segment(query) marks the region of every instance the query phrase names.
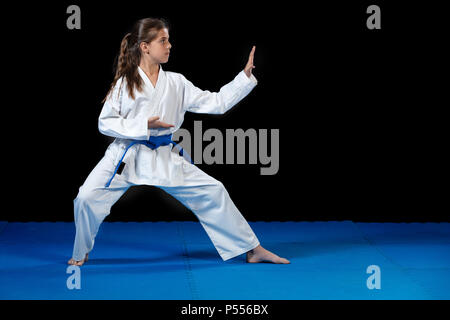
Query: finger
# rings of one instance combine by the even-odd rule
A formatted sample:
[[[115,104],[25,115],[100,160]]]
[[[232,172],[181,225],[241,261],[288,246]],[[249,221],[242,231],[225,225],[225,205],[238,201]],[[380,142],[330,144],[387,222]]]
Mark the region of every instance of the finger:
[[[249,59],[247,63],[245,68],[247,69],[251,69],[253,65],[253,59],[249,58]]]
[[[157,125],[160,127],[167,128],[174,127],[174,125],[159,121],[158,120]]]
[[[255,48],[257,47],[253,46],[252,50],[251,50],[249,59],[253,65],[253,62],[255,50]]]
[[[249,67],[253,65],[253,57],[250,57],[247,64]]]
[[[253,63],[253,56],[251,52],[250,54],[248,60],[249,63]]]
[[[148,120],[148,121],[153,122],[159,119],[159,117],[157,116],[152,116],[154,117],[150,117]]]
[[[247,65],[250,63],[252,63],[253,59],[254,47],[253,47],[249,55],[249,56],[248,60]]]

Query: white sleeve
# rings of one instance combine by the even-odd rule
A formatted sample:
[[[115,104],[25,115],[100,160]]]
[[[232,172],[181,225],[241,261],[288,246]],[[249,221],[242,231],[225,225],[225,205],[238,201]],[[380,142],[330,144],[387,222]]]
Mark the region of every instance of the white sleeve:
[[[105,102],[99,117],[98,124],[99,131],[103,134],[109,136],[119,138],[139,140],[149,140],[148,120],[144,118],[139,118],[129,119],[123,118],[120,112],[123,90],[126,90],[126,85],[120,86],[121,82],[119,78],[113,90],[113,91]]]
[[[184,97],[183,108],[187,111],[197,113],[222,114],[226,112],[248,95],[257,84],[257,80],[252,74],[250,78],[246,75],[243,69],[232,81],[222,87],[219,92],[204,91],[194,86],[190,81],[183,77],[184,82]]]

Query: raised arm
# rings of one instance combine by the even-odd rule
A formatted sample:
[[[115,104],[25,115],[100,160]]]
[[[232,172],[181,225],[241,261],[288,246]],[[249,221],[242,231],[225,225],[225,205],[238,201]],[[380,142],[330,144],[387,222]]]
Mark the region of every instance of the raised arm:
[[[193,85],[190,81],[183,77],[184,85],[184,104],[183,106],[186,111],[197,113],[222,114],[226,112],[248,95],[257,84],[257,80],[250,71],[254,68],[253,61],[255,47],[253,47],[249,56],[249,59],[245,67],[232,81],[225,85],[217,92],[211,92],[207,90],[202,90]]]

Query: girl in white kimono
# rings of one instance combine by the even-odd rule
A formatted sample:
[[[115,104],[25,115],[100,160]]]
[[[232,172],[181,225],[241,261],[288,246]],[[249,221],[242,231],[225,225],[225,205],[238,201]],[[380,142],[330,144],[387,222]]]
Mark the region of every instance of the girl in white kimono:
[[[98,125],[101,133],[115,138],[106,151],[104,156],[87,178],[74,201],[74,216],[76,232],[72,257],[67,263],[80,266],[87,261],[100,225],[116,201],[133,185],[154,185],[167,192],[181,202],[195,214],[221,257],[225,261],[247,252],[247,262],[254,263],[259,262],[290,263],[287,259],[282,258],[263,248],[247,222],[234,204],[222,183],[209,176],[180,154],[172,151],[172,133],[180,128],[186,111],[200,113],[223,114],[245,97],[258,83],[252,74],[255,46],[251,51],[247,65],[231,82],[225,85],[216,93],[200,90],[179,73],[162,71],[161,64],[168,62],[171,47],[167,23],[161,19],[146,18],[136,22],[131,33],[127,34],[122,41],[115,77],[110,90],[105,98]]]

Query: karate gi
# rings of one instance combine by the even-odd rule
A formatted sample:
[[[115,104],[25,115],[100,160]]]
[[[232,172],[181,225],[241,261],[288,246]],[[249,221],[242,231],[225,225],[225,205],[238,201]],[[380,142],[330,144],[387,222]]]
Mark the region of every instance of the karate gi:
[[[86,179],[74,201],[74,216],[76,231],[72,258],[78,261],[83,260],[86,254],[92,250],[99,227],[116,201],[133,185],[151,185],[159,187],[177,199],[194,213],[214,245],[221,258],[225,261],[244,253],[258,246],[259,241],[247,222],[234,204],[222,183],[208,175],[176,152],[172,151],[172,145],[161,146],[153,150],[142,144],[135,144],[128,149],[124,157],[124,152],[134,140],[147,140],[151,137],[170,134],[179,129],[183,121],[185,112],[223,114],[245,97],[258,84],[256,79],[252,74],[250,78],[242,71],[229,83],[225,85],[217,92],[204,91],[196,87],[181,74],[173,72],[164,72],[161,67],[155,87],[151,82],[143,70],[138,66],[139,73],[143,81],[143,92],[134,91],[135,95],[134,99],[129,96],[125,78],[120,78],[113,89],[112,93],[105,102],[101,111],[98,124],[100,133],[116,138],[108,147],[103,157]],[[159,120],[174,125],[172,128],[148,129],[148,117],[159,116]],[[125,164],[122,173],[113,175],[115,170],[122,157]]]

